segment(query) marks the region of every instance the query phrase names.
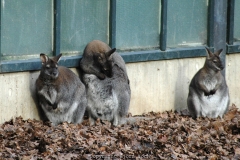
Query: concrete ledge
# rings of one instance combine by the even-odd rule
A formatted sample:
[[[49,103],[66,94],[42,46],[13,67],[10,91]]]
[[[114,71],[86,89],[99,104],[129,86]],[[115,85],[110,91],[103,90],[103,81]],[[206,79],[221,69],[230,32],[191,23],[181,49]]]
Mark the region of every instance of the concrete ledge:
[[[202,67],[205,60],[205,56],[200,58],[191,58],[157,61],[152,61],[133,63],[128,63],[126,64],[131,86],[132,94],[129,113],[130,111],[134,116],[152,111],[156,112],[168,110],[183,109],[187,107],[186,101],[188,94],[188,87],[191,80],[195,73]],[[32,119],[39,119],[38,111],[36,105],[37,100],[35,94],[35,82],[39,74],[39,71],[33,71],[29,72],[5,73],[0,74],[1,93],[0,98],[0,124],[17,116],[21,116],[25,119],[31,118]],[[240,105],[239,93],[240,87],[240,69],[239,64],[240,58],[240,54],[231,54],[227,55],[226,64],[226,78],[230,93],[231,103],[235,103],[238,108]],[[76,74],[78,73],[75,68],[71,68]]]

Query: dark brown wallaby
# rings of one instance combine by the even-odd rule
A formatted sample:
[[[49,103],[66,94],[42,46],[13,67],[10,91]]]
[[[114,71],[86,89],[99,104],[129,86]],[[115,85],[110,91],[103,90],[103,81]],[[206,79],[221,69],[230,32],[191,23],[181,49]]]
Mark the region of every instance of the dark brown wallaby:
[[[51,58],[44,54],[40,54],[40,58],[42,62],[42,66],[39,77],[36,81],[36,87],[39,104],[42,108],[46,115],[49,120],[55,125],[65,121],[75,123],[80,123],[82,120],[87,104],[86,93],[84,84],[80,81],[79,77],[75,74],[68,68],[62,66],[58,66],[58,62],[61,56],[61,54],[55,57]]]
[[[228,109],[229,101],[230,101],[228,87],[226,83],[225,79],[220,71],[224,68],[222,64],[221,60],[219,56],[222,51],[222,49],[218,50],[217,52],[213,53],[208,49],[206,47],[207,53],[207,55],[204,66],[196,73],[191,82],[189,88],[189,93],[187,101],[188,107],[190,113],[193,118],[202,117],[200,116],[206,117],[215,118],[219,116],[221,117],[225,114]]]
[[[90,42],[85,48],[82,59],[80,63],[80,66],[85,73],[93,74],[97,76],[100,80],[105,79],[106,76],[109,77],[113,76],[112,75],[112,59],[111,54],[115,52],[116,49],[115,48],[111,49],[110,48],[109,46],[101,41],[97,40],[93,40],[95,41]]]

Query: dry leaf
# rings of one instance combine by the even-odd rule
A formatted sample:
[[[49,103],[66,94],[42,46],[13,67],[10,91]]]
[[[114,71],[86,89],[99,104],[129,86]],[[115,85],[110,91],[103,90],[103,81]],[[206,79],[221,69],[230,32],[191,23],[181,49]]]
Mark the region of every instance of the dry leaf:
[[[44,122],[37,120],[24,120],[20,117],[11,120],[0,125],[0,159],[95,159],[101,157],[101,159],[107,158],[112,159],[116,158],[117,159],[126,159],[130,158],[137,159],[226,159],[240,159],[240,153],[239,143],[240,137],[240,113],[234,104],[223,119],[218,118],[214,119],[206,118],[198,118],[196,121],[186,114],[169,111],[161,113],[150,112],[140,116],[141,120],[131,123],[115,127],[108,122],[98,120],[95,126],[89,126],[89,121],[85,118],[82,124],[76,125],[65,122],[55,127],[48,122]],[[132,118],[131,113],[127,117]],[[138,118],[136,115],[134,118]]]

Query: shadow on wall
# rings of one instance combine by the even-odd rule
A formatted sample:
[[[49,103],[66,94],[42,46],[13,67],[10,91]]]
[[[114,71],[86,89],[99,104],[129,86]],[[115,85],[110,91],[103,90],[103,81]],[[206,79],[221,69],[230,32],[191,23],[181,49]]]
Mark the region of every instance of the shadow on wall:
[[[83,81],[83,73],[82,69],[78,66],[77,68],[76,66],[76,71],[72,70],[75,74],[77,74],[81,81],[82,83]],[[81,59],[80,58],[80,60],[81,60]],[[80,64],[80,61],[79,62]]]
[[[189,73],[189,65],[184,63],[183,61],[179,61],[178,64],[178,69],[177,74],[175,87],[175,91],[174,96],[175,96],[174,103],[174,110],[175,110],[179,111],[187,108],[187,101],[189,86],[191,79],[188,78],[186,74],[187,73]]]
[[[83,77],[84,73],[82,69],[78,66],[77,68],[76,66],[76,70],[72,70],[76,75],[77,73],[77,75],[80,79],[81,82],[85,85],[83,82]],[[88,117],[88,114],[86,109],[85,112],[84,116],[87,117]]]
[[[38,77],[40,73],[39,71],[32,71],[31,73],[30,71],[29,77],[29,81],[30,83],[29,88],[31,95],[31,96],[34,101],[36,108],[37,106],[38,114],[39,118],[44,121],[47,120],[48,120],[43,111],[41,107],[39,106],[38,101],[36,94],[36,85],[35,87],[36,80]]]

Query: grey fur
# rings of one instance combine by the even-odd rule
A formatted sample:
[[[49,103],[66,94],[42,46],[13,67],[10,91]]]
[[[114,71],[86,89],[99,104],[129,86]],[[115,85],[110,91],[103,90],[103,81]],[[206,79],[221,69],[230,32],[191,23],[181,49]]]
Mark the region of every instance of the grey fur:
[[[131,92],[130,88],[129,81],[126,70],[125,63],[121,56],[114,52],[109,58],[111,63],[112,73],[112,77],[104,76],[106,77],[102,80],[90,71],[85,69],[87,68],[89,69],[93,67],[91,66],[94,62],[89,63],[81,62],[81,67],[83,66],[85,74],[83,77],[83,81],[86,86],[87,92],[88,104],[87,109],[89,116],[90,125],[95,124],[95,119],[107,120],[111,122],[115,126],[123,123],[124,119],[128,112],[130,102]],[[93,50],[100,53],[102,51],[106,52],[111,49],[106,44],[102,45],[103,42],[93,41],[94,43],[90,42],[88,46],[88,51],[89,49],[91,54],[92,50],[90,49],[92,43],[95,48],[95,45],[98,45],[98,50]],[[94,61],[93,57],[91,61]],[[100,68],[96,70],[101,70]],[[84,60],[84,54],[83,57]]]
[[[224,68],[221,61],[219,56],[222,51],[223,50],[218,50],[217,52],[213,53],[209,50],[206,48],[208,54],[204,65],[195,75],[192,80],[189,87],[189,93],[187,101],[188,107],[190,113],[193,118],[202,117],[216,118],[217,116],[223,117],[223,115],[227,112],[230,100],[229,95],[228,87],[226,83],[225,79],[220,71]]]
[[[69,69],[65,67],[61,66],[58,67],[58,62],[61,56],[61,54],[58,56],[51,59],[45,54],[39,54],[42,61],[42,66],[40,74],[36,82],[36,87],[39,104],[42,108],[45,114],[50,121],[55,125],[56,125],[65,121],[73,123],[81,123],[84,115],[87,104],[86,92],[84,84],[80,80],[78,76]]]

